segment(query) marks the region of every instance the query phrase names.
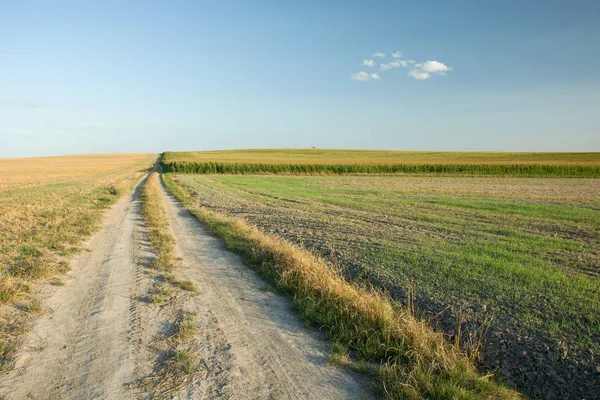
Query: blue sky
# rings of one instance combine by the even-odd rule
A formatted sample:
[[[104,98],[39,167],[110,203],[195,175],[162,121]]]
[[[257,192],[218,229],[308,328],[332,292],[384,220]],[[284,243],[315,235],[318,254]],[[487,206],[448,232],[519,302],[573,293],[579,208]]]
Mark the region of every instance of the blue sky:
[[[600,151],[600,1],[238,1],[52,1],[0,1],[0,157],[32,156],[79,153],[279,147],[302,147],[430,150],[586,151]]]

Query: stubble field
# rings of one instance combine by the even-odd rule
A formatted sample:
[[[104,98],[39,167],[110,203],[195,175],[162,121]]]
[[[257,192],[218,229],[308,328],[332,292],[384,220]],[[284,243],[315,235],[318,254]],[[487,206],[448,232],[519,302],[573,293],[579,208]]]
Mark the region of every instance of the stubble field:
[[[176,178],[205,208],[234,217],[240,217],[264,231],[301,245],[326,258],[333,268],[340,268],[351,282],[384,290],[404,306],[414,296],[417,315],[429,320],[452,341],[459,332],[463,347],[473,346],[483,331],[482,368],[498,370],[505,381],[531,395],[590,396],[598,385],[597,356],[600,351],[600,298],[599,281],[600,265],[600,181],[593,179],[409,176],[398,177],[378,176],[310,177],[284,176],[192,175],[178,174]]]

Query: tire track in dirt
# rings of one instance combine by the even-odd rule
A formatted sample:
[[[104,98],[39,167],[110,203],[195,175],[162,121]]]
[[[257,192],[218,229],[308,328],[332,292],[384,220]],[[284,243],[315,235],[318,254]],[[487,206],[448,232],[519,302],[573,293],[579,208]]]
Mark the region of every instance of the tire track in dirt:
[[[300,319],[294,312],[291,300],[268,289],[264,281],[255,271],[244,265],[240,257],[224,249],[220,241],[208,233],[202,224],[178,203],[161,185],[168,220],[177,243],[176,252],[181,259],[179,275],[195,283],[199,291],[193,306],[200,322],[200,334],[210,340],[205,345],[222,344],[200,352],[205,359],[211,359],[214,366],[219,365],[219,382],[210,382],[211,373],[207,382],[200,382],[200,389],[204,385],[212,386],[212,390],[202,391],[206,394],[226,398],[262,399],[275,398],[300,399],[354,399],[369,398],[368,386],[358,375],[326,363],[329,347],[322,333],[305,327]]]

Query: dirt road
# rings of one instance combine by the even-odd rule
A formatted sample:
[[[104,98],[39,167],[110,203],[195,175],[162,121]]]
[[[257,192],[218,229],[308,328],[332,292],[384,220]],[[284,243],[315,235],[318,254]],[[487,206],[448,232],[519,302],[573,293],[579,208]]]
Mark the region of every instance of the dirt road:
[[[206,370],[204,374],[168,396],[176,398],[301,399],[332,399],[369,398],[364,382],[352,373],[325,363],[329,346],[319,332],[306,328],[293,312],[291,301],[276,293],[235,255],[225,250],[218,241],[207,233],[204,227],[163,190],[166,210],[177,245],[177,254],[180,258],[177,275],[194,283],[200,292],[196,296],[181,294],[163,308],[148,303],[147,294],[156,279],[147,267],[152,255],[148,246],[144,223],[140,213],[139,195],[140,183],[133,194],[120,200],[109,212],[102,229],[86,245],[91,250],[74,259],[66,285],[48,293],[43,303],[46,312],[38,319],[24,341],[15,369],[0,378],[0,395],[10,399],[116,399],[150,397],[142,385],[132,389],[128,384],[141,381],[159,371],[160,357],[151,349],[176,314],[182,311],[193,315],[198,328],[194,344]]]

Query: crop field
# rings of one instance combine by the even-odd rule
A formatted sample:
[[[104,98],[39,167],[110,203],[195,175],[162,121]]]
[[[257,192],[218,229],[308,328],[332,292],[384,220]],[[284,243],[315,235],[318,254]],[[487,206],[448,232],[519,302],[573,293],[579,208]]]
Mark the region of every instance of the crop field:
[[[130,188],[154,162],[156,156],[148,154],[69,156],[25,159],[0,159],[0,233],[0,303],[9,303],[19,300],[28,290],[28,281],[52,275],[55,271],[63,271],[67,268],[66,257],[80,250],[81,241],[96,229],[103,216],[102,210],[111,205],[123,191]]]
[[[530,178],[417,175],[397,176],[328,176],[204,175],[170,174],[206,209],[244,220],[264,231],[301,245],[328,260],[330,268],[339,268],[347,279],[359,285],[383,290],[403,305],[414,306],[417,314],[453,340],[458,336],[463,347],[473,349],[481,336],[484,340],[480,358],[483,369],[498,370],[503,380],[530,395],[545,396],[566,382],[580,396],[590,396],[599,383],[597,368],[600,347],[600,180],[572,178]],[[591,162],[599,156],[579,156]]]
[[[164,153],[162,160],[163,172],[214,174],[290,174],[323,175],[369,174],[425,174],[524,176],[565,177],[581,177],[596,178],[600,177],[600,158],[598,153],[477,153],[373,151],[324,150],[309,149],[305,150],[249,150],[177,153]]]
[[[0,378],[9,376],[0,392],[19,390],[25,394],[56,381],[52,398],[72,391],[76,370],[82,367],[95,383],[80,388],[82,394],[106,384],[104,377],[120,364],[107,349],[120,347],[119,356],[131,351],[147,373],[120,377],[119,398],[128,390],[145,391],[170,387],[175,390],[201,385],[223,386],[220,378],[210,378],[217,367],[228,380],[251,377],[261,389],[286,390],[288,377],[307,384],[316,393],[325,386],[333,393],[373,390],[385,398],[482,398],[517,399],[524,395],[545,398],[595,398],[600,381],[600,154],[596,153],[463,153],[303,150],[164,153],[161,159],[162,171],[148,175],[157,158],[151,154],[97,155],[0,160]],[[165,353],[187,354],[185,359],[169,359],[170,370],[159,369],[154,342],[164,334],[164,322],[190,330],[184,340],[165,342]],[[197,352],[209,345],[218,364],[208,365]],[[337,385],[333,373],[334,365],[342,366],[347,384]],[[247,360],[252,368],[242,375],[235,360]],[[15,367],[18,355],[25,354],[23,374]],[[84,355],[103,348],[101,361]],[[255,337],[253,346],[235,341],[242,337]],[[267,386],[262,381],[266,370],[275,373]],[[185,291],[185,308],[169,300],[175,295],[181,302]],[[99,333],[100,326],[110,326],[111,337]],[[146,174],[146,185],[130,190]],[[316,340],[310,346],[300,328]],[[240,380],[230,388],[252,387]],[[67,342],[79,351],[62,351]],[[306,357],[312,350],[327,356]],[[246,273],[250,265],[260,274]],[[149,303],[161,306],[152,312]]]

